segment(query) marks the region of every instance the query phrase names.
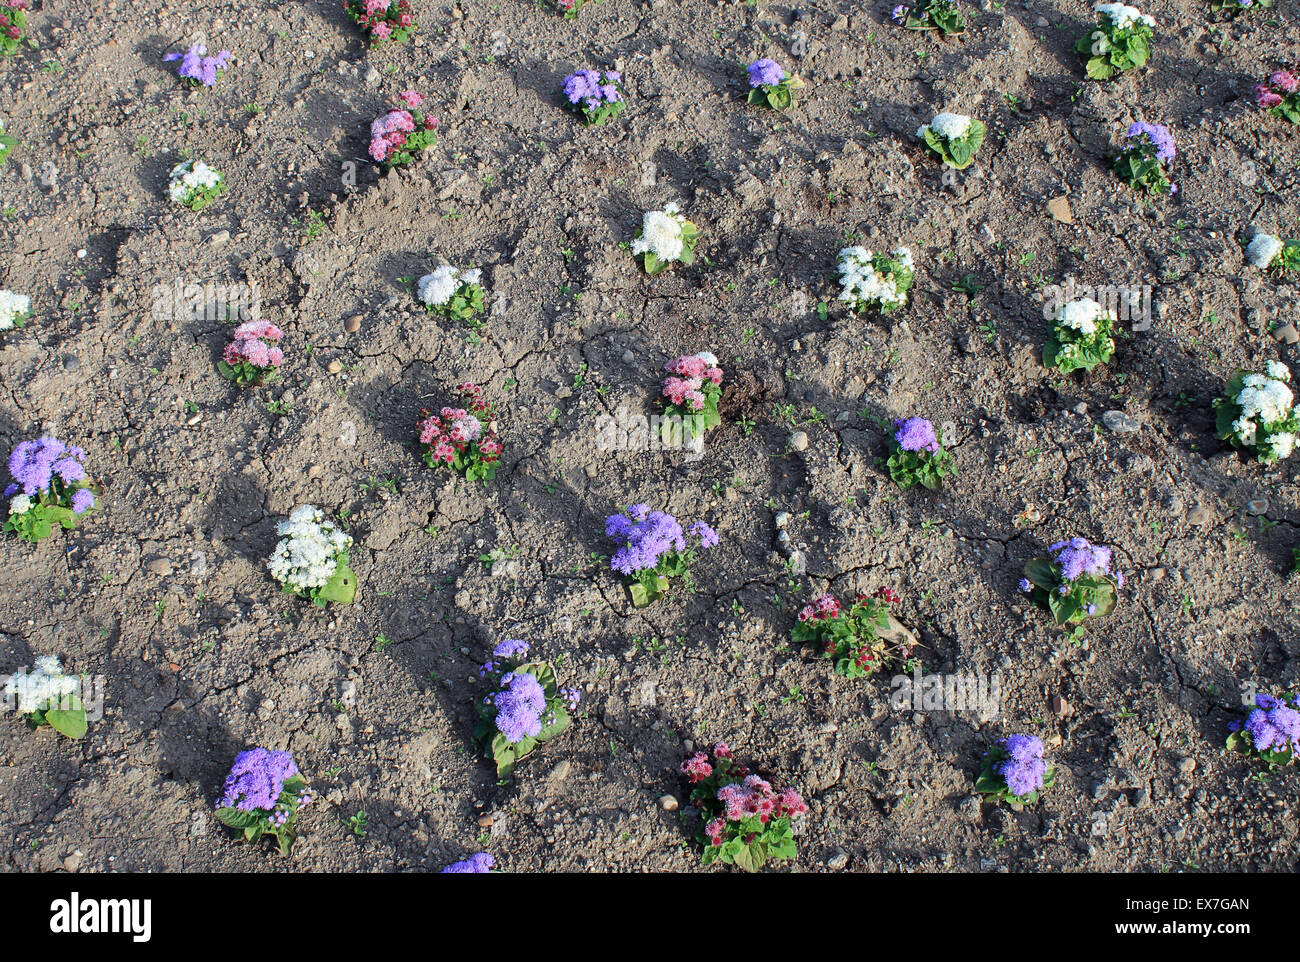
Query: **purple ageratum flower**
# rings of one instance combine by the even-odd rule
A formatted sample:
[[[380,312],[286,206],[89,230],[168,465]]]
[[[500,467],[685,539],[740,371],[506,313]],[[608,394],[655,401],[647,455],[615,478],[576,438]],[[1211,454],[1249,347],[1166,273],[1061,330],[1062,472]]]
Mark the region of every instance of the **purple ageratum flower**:
[[[515,744],[527,737],[536,737],[542,730],[542,715],[546,708],[546,698],[544,690],[536,678],[532,674],[511,672],[502,677],[502,687],[495,696],[496,715],[495,722],[499,731],[503,733],[511,744]]]
[[[704,522],[696,522],[689,527],[689,533],[700,538],[700,548],[707,549],[717,545],[720,541],[720,538],[711,526]]]
[[[217,803],[218,808],[234,807],[243,811],[270,811],[274,808],[283,788],[284,781],[298,774],[299,770],[288,751],[271,751],[261,747],[239,753],[236,758],[230,773],[225,780],[223,796]]]
[[[1016,796],[1024,796],[1043,787],[1046,764],[1043,758],[1043,743],[1038,737],[1026,735],[1012,735],[1000,742],[1009,757],[993,766],[1003,777],[1009,790]]]
[[[1018,588],[1021,592],[1028,593],[1032,591],[1032,586],[1030,582],[1027,578],[1022,578],[1019,582]]]
[[[1068,541],[1055,544],[1049,550],[1055,554],[1054,560],[1060,565],[1062,579],[1066,582],[1073,582],[1083,575],[1098,577],[1111,575],[1112,548],[1102,545],[1092,545],[1085,539],[1076,537]]]
[[[900,4],[893,7],[891,14],[891,19],[900,24],[906,20],[909,9],[906,5]]]
[[[495,864],[493,857],[488,853],[477,853],[469,858],[444,867],[439,874],[486,874],[491,872]]]
[[[905,420],[895,420],[895,440],[904,451],[919,451],[924,450],[935,454],[939,449],[939,445],[933,424],[926,419],[913,417]]]
[[[1170,163],[1174,158],[1176,154],[1173,138],[1168,128],[1162,125],[1154,124],[1139,121],[1130,125],[1126,134],[1126,140],[1136,140],[1145,136],[1155,149],[1157,159],[1163,163]],[[1135,145],[1126,145],[1126,149],[1132,149]]]
[[[85,488],[81,488],[74,493],[71,500],[71,507],[75,514],[82,515],[95,506],[95,499],[93,493],[89,490]]]
[[[219,71],[227,68],[229,59],[233,54],[228,50],[223,50],[213,56],[208,56],[206,44],[195,43],[184,53],[168,53],[163,58],[165,62],[180,60],[181,62],[178,72],[180,77],[198,81],[207,88],[215,84]]]
[[[81,463],[72,457],[65,457],[54,463],[52,467],[53,473],[57,474],[65,485],[70,485],[85,478],[85,470]]]
[[[751,88],[756,88],[764,86],[776,86],[785,80],[787,75],[783,68],[773,60],[768,58],[763,58],[752,63],[748,68],[748,78]]]
[[[606,534],[620,546],[611,559],[611,568],[626,575],[653,568],[658,564],[662,555],[669,551],[684,551],[686,547],[684,534],[680,524],[669,514],[658,511],[650,511],[646,505],[632,505],[626,515],[613,515],[606,519]]]
[[[506,658],[521,657],[527,654],[530,649],[529,643],[519,639],[506,639],[498,644],[493,651],[493,658]]]
[[[1283,701],[1265,694],[1256,694],[1257,708],[1250,713],[1242,727],[1250,734],[1252,744],[1257,751],[1289,751],[1294,754],[1300,754],[1300,712]]]
[[[605,104],[621,102],[623,98],[619,92],[616,85],[622,77],[618,72],[604,72],[586,69],[580,70],[566,78],[563,88],[564,94],[571,104],[583,104],[586,110],[594,110]]]
[[[70,448],[54,438],[45,437],[36,440],[22,442],[16,446],[9,458],[8,467],[11,474],[28,496],[49,492],[56,472],[65,485],[84,478],[84,471],[78,462],[84,458],[85,452],[79,448]],[[11,486],[9,490],[17,490]]]

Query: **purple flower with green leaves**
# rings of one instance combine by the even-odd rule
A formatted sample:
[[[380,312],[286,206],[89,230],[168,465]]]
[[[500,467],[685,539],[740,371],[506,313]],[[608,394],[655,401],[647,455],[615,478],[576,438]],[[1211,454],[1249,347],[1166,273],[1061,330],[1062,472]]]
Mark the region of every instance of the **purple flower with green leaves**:
[[[1134,149],[1142,142],[1141,138],[1145,137],[1155,151],[1156,158],[1164,163],[1169,163],[1174,159],[1176,152],[1172,135],[1166,126],[1155,124],[1150,124],[1143,121],[1139,121],[1130,125],[1126,134],[1126,140],[1132,142],[1125,145],[1126,150]]]
[[[650,511],[647,505],[632,505],[625,514],[611,515],[606,519],[606,535],[620,545],[611,560],[611,568],[625,575],[633,575],[639,572],[654,569],[668,552],[682,552],[686,550],[686,543],[682,527],[673,516],[661,511]]]
[[[1236,721],[1229,724],[1230,731],[1243,731],[1250,736],[1252,746],[1256,752],[1288,752],[1293,755],[1300,754],[1300,713],[1295,706],[1300,703],[1300,697],[1292,695],[1289,700],[1258,692],[1255,697],[1255,706],[1244,722]]]
[[[467,859],[453,863],[441,869],[440,874],[489,874],[495,866],[494,858],[488,853],[477,853]]]
[[[895,420],[895,439],[903,451],[918,452],[922,450],[934,453],[939,450],[939,443],[933,423],[923,418],[915,417],[907,419]]]
[[[1048,549],[1055,554],[1054,560],[1060,567],[1062,580],[1066,582],[1075,582],[1082,576],[1105,577],[1111,574],[1112,549],[1104,545],[1093,545],[1081,537],[1076,537],[1067,541],[1059,542],[1053,545]]]
[[[688,548],[686,536],[680,523],[670,514],[660,511],[651,511],[646,504],[634,504],[625,513],[607,516],[605,533],[617,546],[610,562],[611,569],[626,576],[635,606],[643,607],[668,592],[670,577],[689,576],[689,568],[695,557],[695,550]],[[690,536],[699,539],[699,547],[704,550],[716,546],[720,539],[712,527],[703,522],[695,522],[689,527]]]
[[[175,52],[164,55],[163,61],[168,62],[181,60],[178,70],[179,76],[192,82],[207,87],[213,86],[233,55],[230,50],[222,50],[215,55],[208,56],[206,44],[196,42],[184,54]]]
[[[1044,788],[1044,777],[1047,767],[1043,758],[1044,746],[1040,739],[1031,735],[1014,734],[1000,741],[1008,757],[993,767],[1005,780],[1008,790],[1015,796],[1022,797]]]
[[[563,92],[569,103],[579,109],[588,123],[594,126],[600,125],[617,116],[627,106],[621,87],[621,73],[616,71],[600,71],[583,69],[567,77],[563,86]]]
[[[775,61],[769,58],[763,58],[752,63],[748,68],[748,80],[751,88],[759,88],[765,86],[776,86],[783,82],[787,75],[784,69]]]
[[[256,748],[241,753],[236,757],[230,773],[225,780],[223,796],[216,804],[217,808],[234,808],[244,811],[271,811],[279,800],[285,781],[300,773],[289,752]]]
[[[496,712],[496,727],[512,745],[529,737],[536,737],[542,730],[542,717],[547,707],[546,694],[536,677],[526,672],[511,672],[501,677],[502,688],[492,697]]]

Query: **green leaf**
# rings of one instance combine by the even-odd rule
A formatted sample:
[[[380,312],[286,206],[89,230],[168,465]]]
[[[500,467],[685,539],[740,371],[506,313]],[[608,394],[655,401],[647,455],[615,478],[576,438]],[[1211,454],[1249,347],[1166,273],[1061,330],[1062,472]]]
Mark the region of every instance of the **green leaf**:
[[[351,568],[345,563],[340,562],[336,569],[334,574],[326,584],[320,588],[316,597],[323,601],[346,605],[353,602],[357,588],[356,577]]]
[[[45,712],[45,719],[55,730],[72,739],[79,739],[85,735],[88,727],[85,710],[78,704],[77,708],[67,710],[51,709]]]

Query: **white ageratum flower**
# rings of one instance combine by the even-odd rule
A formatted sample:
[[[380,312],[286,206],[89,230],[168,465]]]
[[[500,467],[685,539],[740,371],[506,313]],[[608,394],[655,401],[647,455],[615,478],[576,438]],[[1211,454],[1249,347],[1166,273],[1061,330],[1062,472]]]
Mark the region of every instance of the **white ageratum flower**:
[[[1105,314],[1102,306],[1094,300],[1087,298],[1066,302],[1057,309],[1055,319],[1058,324],[1075,330],[1085,335],[1094,335],[1097,330],[1097,320]]]
[[[339,554],[351,546],[352,538],[329,521],[324,519],[323,513],[313,505],[302,505],[295,509],[286,520],[278,523],[277,532],[282,537],[268,562],[271,574],[278,581],[296,590],[300,590],[323,587],[333,576],[339,563]]]
[[[1284,242],[1275,236],[1258,231],[1245,249],[1245,256],[1248,263],[1262,270],[1267,268],[1277,256],[1284,246]]]
[[[903,305],[906,300],[906,292],[900,292],[895,279],[877,272],[874,265],[872,252],[860,246],[854,246],[840,250],[838,262],[839,283],[842,289],[838,299],[855,306],[861,303],[879,302],[882,308],[893,308]],[[901,249],[894,254],[895,258],[901,260],[900,253],[907,253],[910,268],[910,252]]]
[[[716,356],[712,352],[706,351],[700,351],[695,356],[704,361],[709,367],[717,367],[719,362]]]
[[[1232,428],[1234,433],[1242,444],[1249,446],[1253,446],[1256,439],[1256,425],[1253,421],[1243,416],[1233,421]]]
[[[1289,369],[1285,365],[1278,361],[1269,361],[1266,371],[1269,378],[1281,381],[1288,382],[1292,379]]]
[[[966,136],[971,126],[971,117],[966,115],[945,112],[935,116],[928,125],[924,125],[918,129],[917,137],[923,139],[927,129],[939,137],[946,140],[958,140]]]
[[[1235,400],[1242,412],[1241,418],[1257,422],[1260,425],[1266,425],[1287,419],[1291,411],[1294,399],[1292,392],[1283,381],[1252,375],[1243,380],[1244,387]]]
[[[28,495],[20,493],[11,498],[9,504],[9,510],[11,515],[19,515],[24,514],[30,510],[32,506],[32,500]]]
[[[1281,459],[1288,458],[1294,450],[1296,444],[1297,438],[1295,434],[1286,432],[1281,432],[1274,435],[1269,439],[1273,452],[1277,458]]]
[[[478,284],[481,278],[481,270],[477,269],[464,270],[448,265],[441,265],[430,274],[422,276],[417,283],[417,297],[424,304],[430,306],[441,306],[447,304],[463,285]]]
[[[7,330],[12,329],[17,321],[30,313],[31,300],[29,296],[21,295],[5,290],[0,290],[0,330]]]
[[[13,701],[19,713],[26,714],[57,706],[65,696],[76,694],[79,689],[80,681],[77,676],[63,675],[59,658],[53,656],[43,656],[36,659],[35,667],[30,671],[22,670],[10,676],[3,691],[7,701]]]
[[[187,203],[197,190],[214,188],[221,182],[222,174],[201,161],[185,161],[174,168],[170,175],[169,196],[172,201],[183,204]]]
[[[680,213],[678,205],[670,202],[660,211],[646,212],[643,216],[642,235],[631,242],[631,250],[634,255],[653,253],[663,262],[676,262],[684,251],[683,234],[685,219]]]
[[[1155,20],[1150,16],[1143,14],[1135,7],[1120,3],[1097,3],[1094,7],[1095,11],[1108,19],[1116,28],[1125,29],[1140,21],[1151,27],[1155,27]]]

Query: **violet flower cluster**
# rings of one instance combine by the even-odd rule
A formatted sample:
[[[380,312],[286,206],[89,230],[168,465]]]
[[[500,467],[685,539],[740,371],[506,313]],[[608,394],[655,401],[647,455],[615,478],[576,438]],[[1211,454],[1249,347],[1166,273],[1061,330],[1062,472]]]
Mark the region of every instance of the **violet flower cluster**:
[[[669,552],[683,553],[687,548],[685,535],[679,522],[670,514],[660,511],[651,511],[646,504],[637,504],[629,507],[626,513],[607,516],[605,533],[620,546],[611,559],[611,568],[625,575],[631,575],[655,569]],[[690,526],[690,534],[700,539],[700,548],[711,548],[719,543],[719,537],[709,524],[697,522]]]
[[[1228,727],[1232,731],[1243,731],[1250,736],[1252,747],[1257,751],[1289,752],[1293,755],[1300,755],[1300,712],[1294,707],[1300,703],[1300,696],[1293,695],[1289,700],[1258,692],[1255,697],[1255,707],[1244,721],[1231,722]]]
[[[894,422],[895,432],[895,439],[903,451],[917,452],[923,450],[933,454],[939,450],[939,444],[933,424],[924,418],[914,417],[906,419],[899,419]]]
[[[19,443],[10,455],[7,467],[15,481],[6,487],[4,496],[11,498],[11,513],[24,514],[33,498],[56,496],[55,486],[57,482],[61,488],[71,487],[85,480],[86,474],[83,464],[86,454],[82,448],[67,445],[51,436]],[[76,515],[83,514],[95,506],[94,494],[87,488],[81,487],[72,492],[70,506]],[[24,499],[19,505],[13,504],[20,498]]]
[[[1008,757],[995,765],[995,769],[1004,779],[1008,788],[1014,795],[1022,797],[1043,788],[1046,763],[1043,758],[1044,747],[1042,741],[1034,736],[1016,734],[1000,741]]]
[[[748,81],[751,88],[757,88],[765,86],[775,86],[785,80],[787,75],[784,69],[775,61],[769,58],[763,58],[752,63],[747,70]]]
[[[210,87],[215,84],[221,72],[228,67],[228,61],[234,55],[228,50],[222,50],[216,54],[209,56],[207,47],[202,43],[194,43],[184,54],[175,52],[164,55],[163,61],[168,62],[181,60],[178,70],[179,76],[206,87]]]
[[[1126,133],[1126,140],[1135,142],[1132,144],[1126,144],[1124,149],[1133,149],[1134,144],[1140,143],[1143,136],[1147,137],[1155,151],[1156,158],[1163,163],[1168,164],[1175,158],[1176,152],[1173,138],[1168,128],[1162,125],[1139,121],[1130,125]]]
[[[614,71],[600,71],[588,69],[581,69],[566,78],[563,87],[564,93],[570,104],[584,108],[586,112],[594,112],[603,106],[622,102],[623,98],[617,85],[621,79],[621,73]]]
[[[285,781],[300,773],[288,751],[271,751],[261,747],[239,753],[225,782],[223,794],[216,804],[217,808],[234,808],[244,811],[270,811],[274,809],[283,789]]]
[[[535,738],[541,733],[543,726],[543,716],[548,706],[545,691],[535,676],[526,672],[511,672],[502,676],[500,689],[487,697],[496,709],[495,723],[497,728],[512,745],[526,738]]]
[[[495,865],[493,857],[488,853],[476,853],[467,859],[453,863],[441,869],[440,874],[490,874]]]

